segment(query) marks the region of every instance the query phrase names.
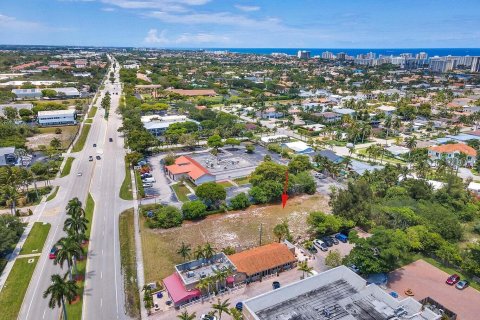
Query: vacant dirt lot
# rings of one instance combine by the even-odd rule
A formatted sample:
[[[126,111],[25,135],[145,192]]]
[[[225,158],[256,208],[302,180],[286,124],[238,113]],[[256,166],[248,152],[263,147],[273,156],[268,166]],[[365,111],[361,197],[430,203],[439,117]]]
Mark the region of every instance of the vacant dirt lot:
[[[27,146],[29,149],[38,150],[38,146],[43,145],[48,146],[53,138],[57,138],[61,140],[63,148],[67,148],[71,142],[74,138],[79,128],[79,125],[74,125],[70,126],[49,127],[39,128],[40,133],[34,136],[27,138]],[[55,131],[58,127],[62,130],[62,134],[56,134]]]
[[[389,279],[388,288],[397,292],[400,296],[405,297],[404,291],[410,288],[413,291],[415,300],[420,300],[426,297],[430,297],[457,314],[457,320],[475,320],[479,319],[480,309],[480,292],[470,287],[463,290],[459,290],[452,286],[446,284],[445,282],[449,275],[441,270],[421,259],[396,270],[389,274]]]
[[[306,221],[309,212],[317,210],[328,211],[328,198],[320,195],[297,197],[289,200],[287,205],[283,210],[281,205],[265,206],[261,207],[253,206],[244,211],[239,211],[231,213],[212,215],[199,222],[185,222],[182,227],[164,230],[154,230],[144,227],[142,222],[141,228],[143,253],[145,268],[145,282],[158,281],[171,274],[174,270],[174,264],[183,261],[176,252],[182,241],[191,245],[193,251],[196,246],[209,242],[218,250],[229,246],[246,248],[259,245],[259,229],[262,222],[262,244],[275,241],[272,230],[282,219],[287,218],[289,223],[291,233],[297,238],[306,236],[308,228]]]

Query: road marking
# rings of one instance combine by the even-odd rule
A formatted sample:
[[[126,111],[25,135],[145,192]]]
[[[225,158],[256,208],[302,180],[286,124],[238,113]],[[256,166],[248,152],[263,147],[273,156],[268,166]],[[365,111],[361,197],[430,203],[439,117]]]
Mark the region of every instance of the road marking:
[[[45,308],[43,315],[42,319],[43,318],[44,319],[45,318],[46,310]]]
[[[104,250],[102,248],[102,255],[104,255]]]
[[[101,272],[101,279],[103,279],[103,272]]]
[[[100,307],[103,307],[103,298],[101,298],[100,301]]]

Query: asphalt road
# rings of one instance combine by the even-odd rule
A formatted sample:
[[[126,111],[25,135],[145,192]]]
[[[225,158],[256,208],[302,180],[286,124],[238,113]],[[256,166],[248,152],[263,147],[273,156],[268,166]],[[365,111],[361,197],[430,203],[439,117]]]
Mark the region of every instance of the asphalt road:
[[[39,214],[39,221],[44,221],[52,224],[52,228],[47,239],[47,245],[39,260],[23,302],[18,319],[59,319],[61,308],[52,309],[48,308],[48,300],[41,297],[43,293],[49,285],[51,275],[57,273],[62,274],[66,273],[66,264],[63,270],[48,259],[48,252],[55,242],[64,235],[62,228],[66,216],[64,208],[70,198],[77,197],[85,204],[89,190],[95,201],[95,207],[87,265],[87,273],[84,297],[83,312],[83,319],[126,319],[124,307],[123,282],[120,267],[119,240],[118,235],[118,214],[125,209],[133,206],[132,202],[120,200],[119,195],[119,189],[125,175],[123,139],[116,130],[121,124],[121,119],[115,112],[121,95],[117,69],[116,80],[113,85],[106,79],[105,87],[96,103],[98,111],[94,119],[84,148],[81,152],[68,155],[76,158],[72,165],[71,173],[66,177],[55,180],[53,184],[61,186],[55,198],[47,203]],[[112,104],[108,121],[104,119],[104,110],[100,108],[101,99],[106,91],[120,93],[112,96]],[[101,155],[101,160],[88,161],[89,156]],[[113,142],[108,141],[109,137],[113,138]],[[95,142],[98,147],[92,147]],[[76,173],[83,173],[79,177]]]

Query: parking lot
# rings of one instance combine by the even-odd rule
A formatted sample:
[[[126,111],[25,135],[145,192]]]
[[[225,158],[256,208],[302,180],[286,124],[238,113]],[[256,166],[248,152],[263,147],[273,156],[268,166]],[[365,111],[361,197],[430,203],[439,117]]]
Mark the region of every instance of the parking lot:
[[[459,290],[452,286],[446,284],[445,281],[450,275],[421,259],[410,264],[391,272],[388,277],[388,289],[397,292],[400,297],[406,297],[405,292],[408,288],[412,291],[416,300],[420,300],[429,297],[436,301],[457,314],[457,320],[474,320],[479,319],[480,309],[480,292],[470,287],[463,290]]]

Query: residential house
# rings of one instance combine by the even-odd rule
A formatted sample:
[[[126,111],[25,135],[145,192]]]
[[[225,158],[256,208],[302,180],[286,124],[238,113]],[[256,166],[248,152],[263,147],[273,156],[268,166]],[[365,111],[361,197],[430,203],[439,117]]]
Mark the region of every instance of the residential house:
[[[320,117],[321,117],[325,123],[332,123],[336,122],[341,121],[341,115],[337,113],[333,112],[321,112],[323,113],[319,113],[313,114]]]
[[[476,161],[477,153],[475,149],[465,144],[461,143],[456,143],[454,144],[446,144],[442,145],[432,146],[428,148],[428,155],[431,160],[434,161],[444,158],[451,163],[455,165],[464,165],[468,167],[473,167]],[[466,154],[466,160],[465,164],[459,164],[457,159],[459,154],[463,153]]]
[[[3,147],[1,148],[0,149],[0,166],[12,166],[16,164],[17,164],[18,157],[15,153],[15,147]]]
[[[382,105],[382,106],[376,108],[376,111],[377,109],[379,113],[382,113],[386,116],[384,117],[392,116],[395,112],[397,108],[393,106]]]
[[[264,119],[274,119],[281,118],[285,115],[281,112],[276,111],[276,109],[272,107],[269,108],[265,109],[267,110],[257,112],[257,117],[260,117]]]
[[[165,171],[168,177],[174,181],[178,181],[184,178],[191,180],[195,185],[199,185],[203,183],[210,182],[215,182],[216,177],[198,162],[190,157],[186,156],[181,156],[176,159],[174,164],[165,167]]]

